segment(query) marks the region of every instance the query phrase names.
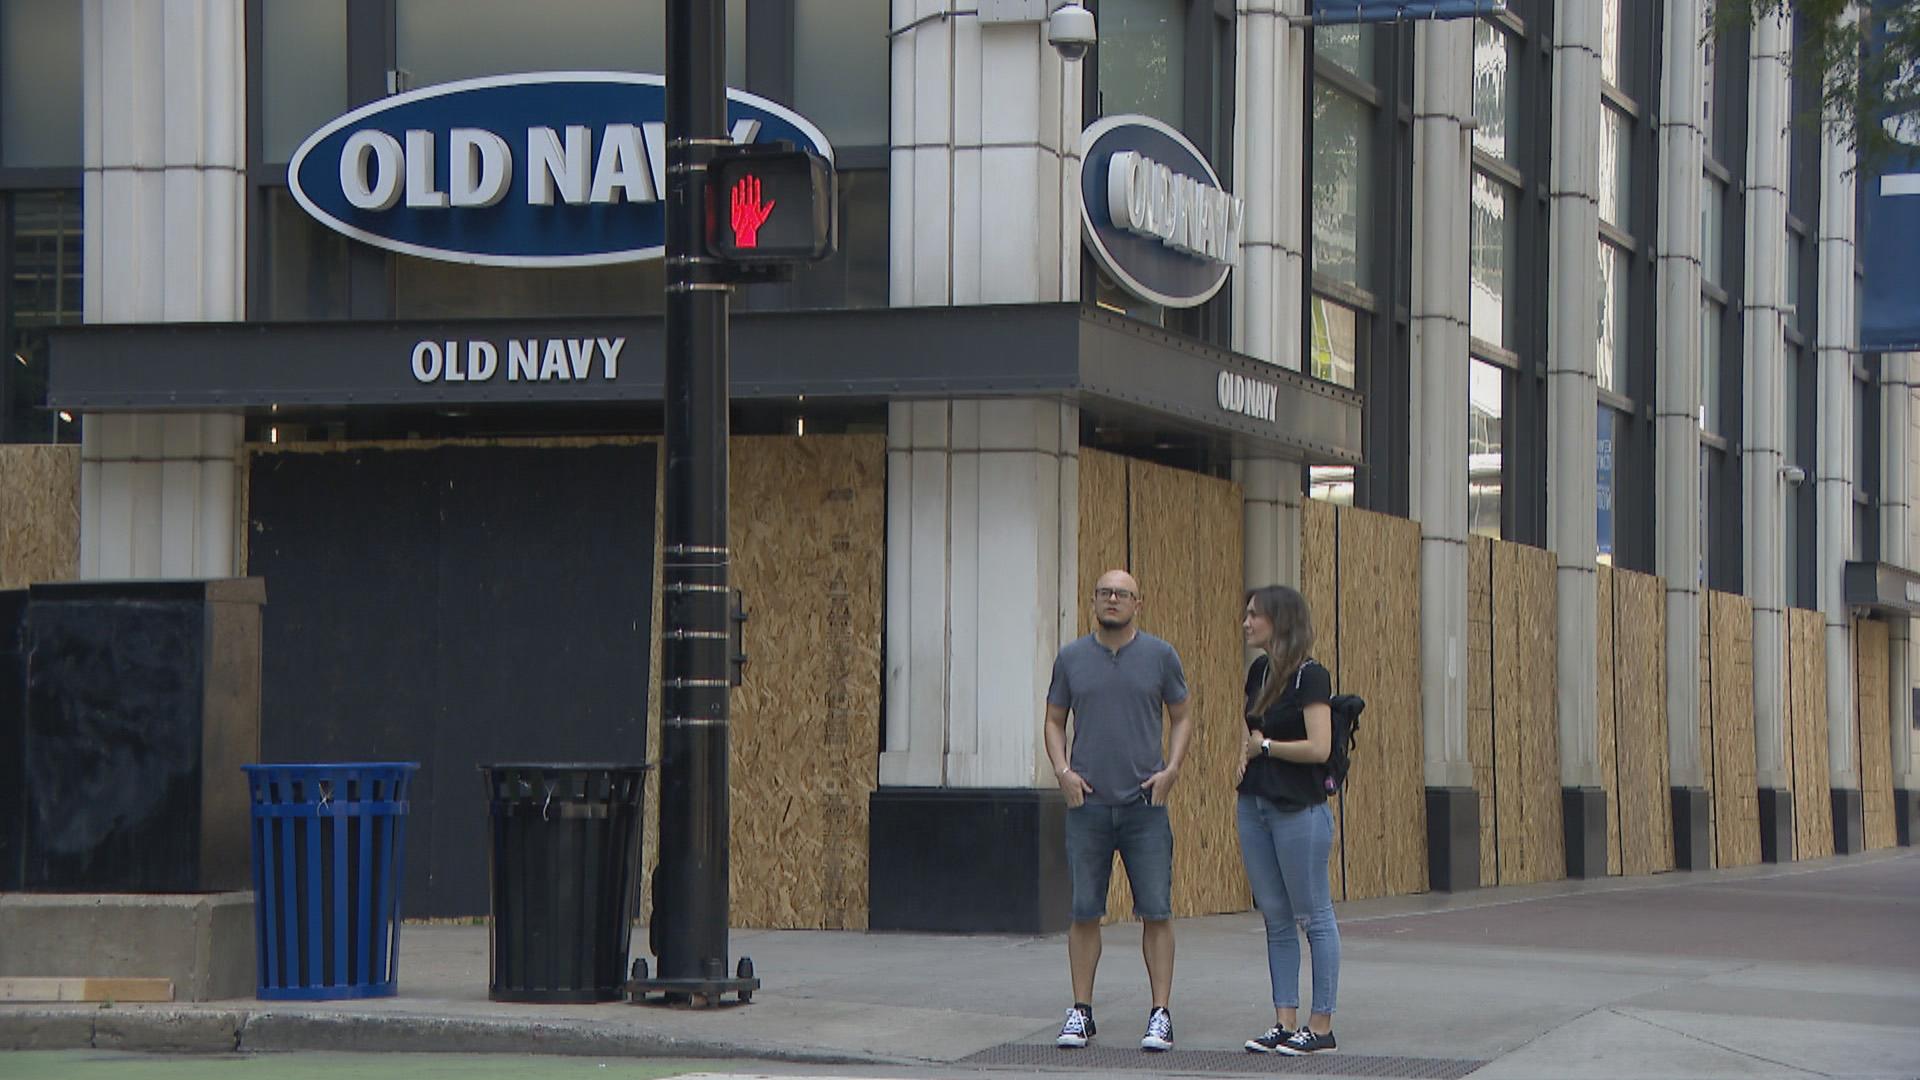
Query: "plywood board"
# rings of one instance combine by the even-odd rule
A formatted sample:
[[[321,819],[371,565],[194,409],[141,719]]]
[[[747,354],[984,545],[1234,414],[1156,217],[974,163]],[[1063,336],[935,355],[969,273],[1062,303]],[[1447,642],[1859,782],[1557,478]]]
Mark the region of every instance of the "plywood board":
[[[1498,883],[1495,801],[1492,568],[1492,542],[1486,537],[1472,536],[1468,540],[1467,596],[1468,646],[1467,694],[1469,754],[1479,806],[1480,884],[1487,887]]]
[[[1665,674],[1666,622],[1665,583],[1657,577],[1626,571],[1614,573],[1616,729],[1618,819],[1621,838],[1622,873],[1638,875],[1671,870],[1674,865]]]
[[[1821,612],[1793,608],[1789,613],[1789,723],[1792,729],[1791,767],[1794,809],[1795,860],[1823,857],[1833,854],[1833,843],[1826,698],[1825,623]]]
[[[1349,900],[1420,892],[1426,889],[1426,841],[1419,661],[1419,526],[1408,519],[1342,507],[1339,511],[1339,617],[1342,633],[1339,679],[1341,692],[1361,694],[1368,701],[1342,802],[1345,895]]]
[[[1714,592],[1708,594],[1711,642],[1713,793],[1717,866],[1730,867],[1758,864],[1760,849],[1753,690],[1753,611],[1751,602],[1739,595]]]
[[[1699,691],[1697,717],[1703,788],[1707,793],[1708,836],[1706,858],[1709,867],[1717,865],[1717,813],[1712,795],[1715,785],[1712,717],[1713,705],[1711,617],[1711,596],[1702,593],[1699,625]]]
[[[47,977],[0,977],[0,1002],[82,1002],[117,1003],[161,1003],[174,1001],[175,992],[172,981],[164,978],[129,977],[73,978]]]
[[[1341,633],[1338,597],[1338,519],[1335,506],[1322,500],[1308,499],[1301,506],[1301,590],[1314,620],[1316,633],[1314,654],[1331,672],[1336,690],[1340,685],[1340,653]],[[1346,900],[1342,824],[1344,808],[1337,797],[1330,805],[1337,834],[1330,858],[1330,892],[1335,900]]]
[[[0,590],[26,588],[29,584],[72,580],[77,576],[79,551],[79,495],[80,447],[23,444],[0,446]]]
[[[1607,872],[1613,876],[1622,873],[1618,757],[1615,708],[1617,695],[1615,653],[1615,593],[1613,568],[1604,565],[1597,568],[1596,593],[1596,746],[1601,765],[1602,785],[1606,794],[1607,856]]]
[[[867,916],[867,813],[877,776],[885,538],[885,438],[860,436],[738,438],[732,441],[730,505],[734,584],[743,590],[750,616],[745,628],[745,682],[733,693],[730,785],[732,918],[735,926],[865,929]]]
[[[1558,749],[1556,642],[1557,589],[1554,557],[1548,551],[1496,540],[1493,545],[1494,733],[1498,875],[1501,885],[1560,879],[1565,873]]]
[[[1854,622],[1858,754],[1863,802],[1863,841],[1868,850],[1890,848],[1897,843],[1891,763],[1889,677],[1889,626],[1885,621],[1862,619]]]
[[[1079,453],[1078,474],[1078,593],[1075,599],[1079,613],[1079,633],[1091,633],[1091,597],[1099,576],[1110,569],[1124,568],[1128,565],[1127,459],[1117,455],[1082,447]]]

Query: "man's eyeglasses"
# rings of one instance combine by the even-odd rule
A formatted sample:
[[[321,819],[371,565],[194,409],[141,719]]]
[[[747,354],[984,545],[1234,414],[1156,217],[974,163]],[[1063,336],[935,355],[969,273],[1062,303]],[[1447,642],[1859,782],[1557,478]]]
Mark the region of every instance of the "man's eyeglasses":
[[[1137,598],[1137,594],[1129,590],[1103,587],[1094,589],[1094,597],[1098,600],[1116,600],[1130,601]]]

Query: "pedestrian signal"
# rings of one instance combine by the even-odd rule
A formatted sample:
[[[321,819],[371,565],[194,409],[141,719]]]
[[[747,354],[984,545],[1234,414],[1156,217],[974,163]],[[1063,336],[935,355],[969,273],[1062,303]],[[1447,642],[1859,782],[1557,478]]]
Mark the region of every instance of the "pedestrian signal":
[[[837,246],[837,186],[833,167],[821,156],[781,143],[769,148],[758,144],[717,149],[709,167],[707,238],[710,255],[745,266],[815,261],[831,256]]]

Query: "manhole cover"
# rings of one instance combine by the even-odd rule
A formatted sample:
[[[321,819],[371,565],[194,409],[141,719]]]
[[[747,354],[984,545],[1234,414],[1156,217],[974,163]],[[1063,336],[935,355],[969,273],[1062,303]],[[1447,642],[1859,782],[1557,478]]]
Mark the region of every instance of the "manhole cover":
[[[967,1066],[1057,1067],[1081,1072],[1120,1071],[1167,1073],[1215,1072],[1240,1074],[1402,1078],[1406,1080],[1459,1080],[1484,1065],[1485,1061],[1366,1055],[1332,1052],[1303,1058],[1227,1051],[1177,1050],[1161,1053],[1146,1053],[1130,1049],[1092,1047],[1068,1051],[1045,1043],[1017,1043],[991,1048],[955,1063]]]

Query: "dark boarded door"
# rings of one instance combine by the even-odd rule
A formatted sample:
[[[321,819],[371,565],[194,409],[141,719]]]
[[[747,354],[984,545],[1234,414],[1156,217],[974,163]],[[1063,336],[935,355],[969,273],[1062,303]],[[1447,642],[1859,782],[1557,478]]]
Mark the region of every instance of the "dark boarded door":
[[[280,762],[419,761],[406,837],[403,902],[407,916],[473,915],[488,911],[485,797],[477,767],[503,761],[645,761],[655,494],[655,450],[647,444],[584,447],[444,447],[434,449],[259,453],[251,459],[248,572],[263,579],[262,758]]]

